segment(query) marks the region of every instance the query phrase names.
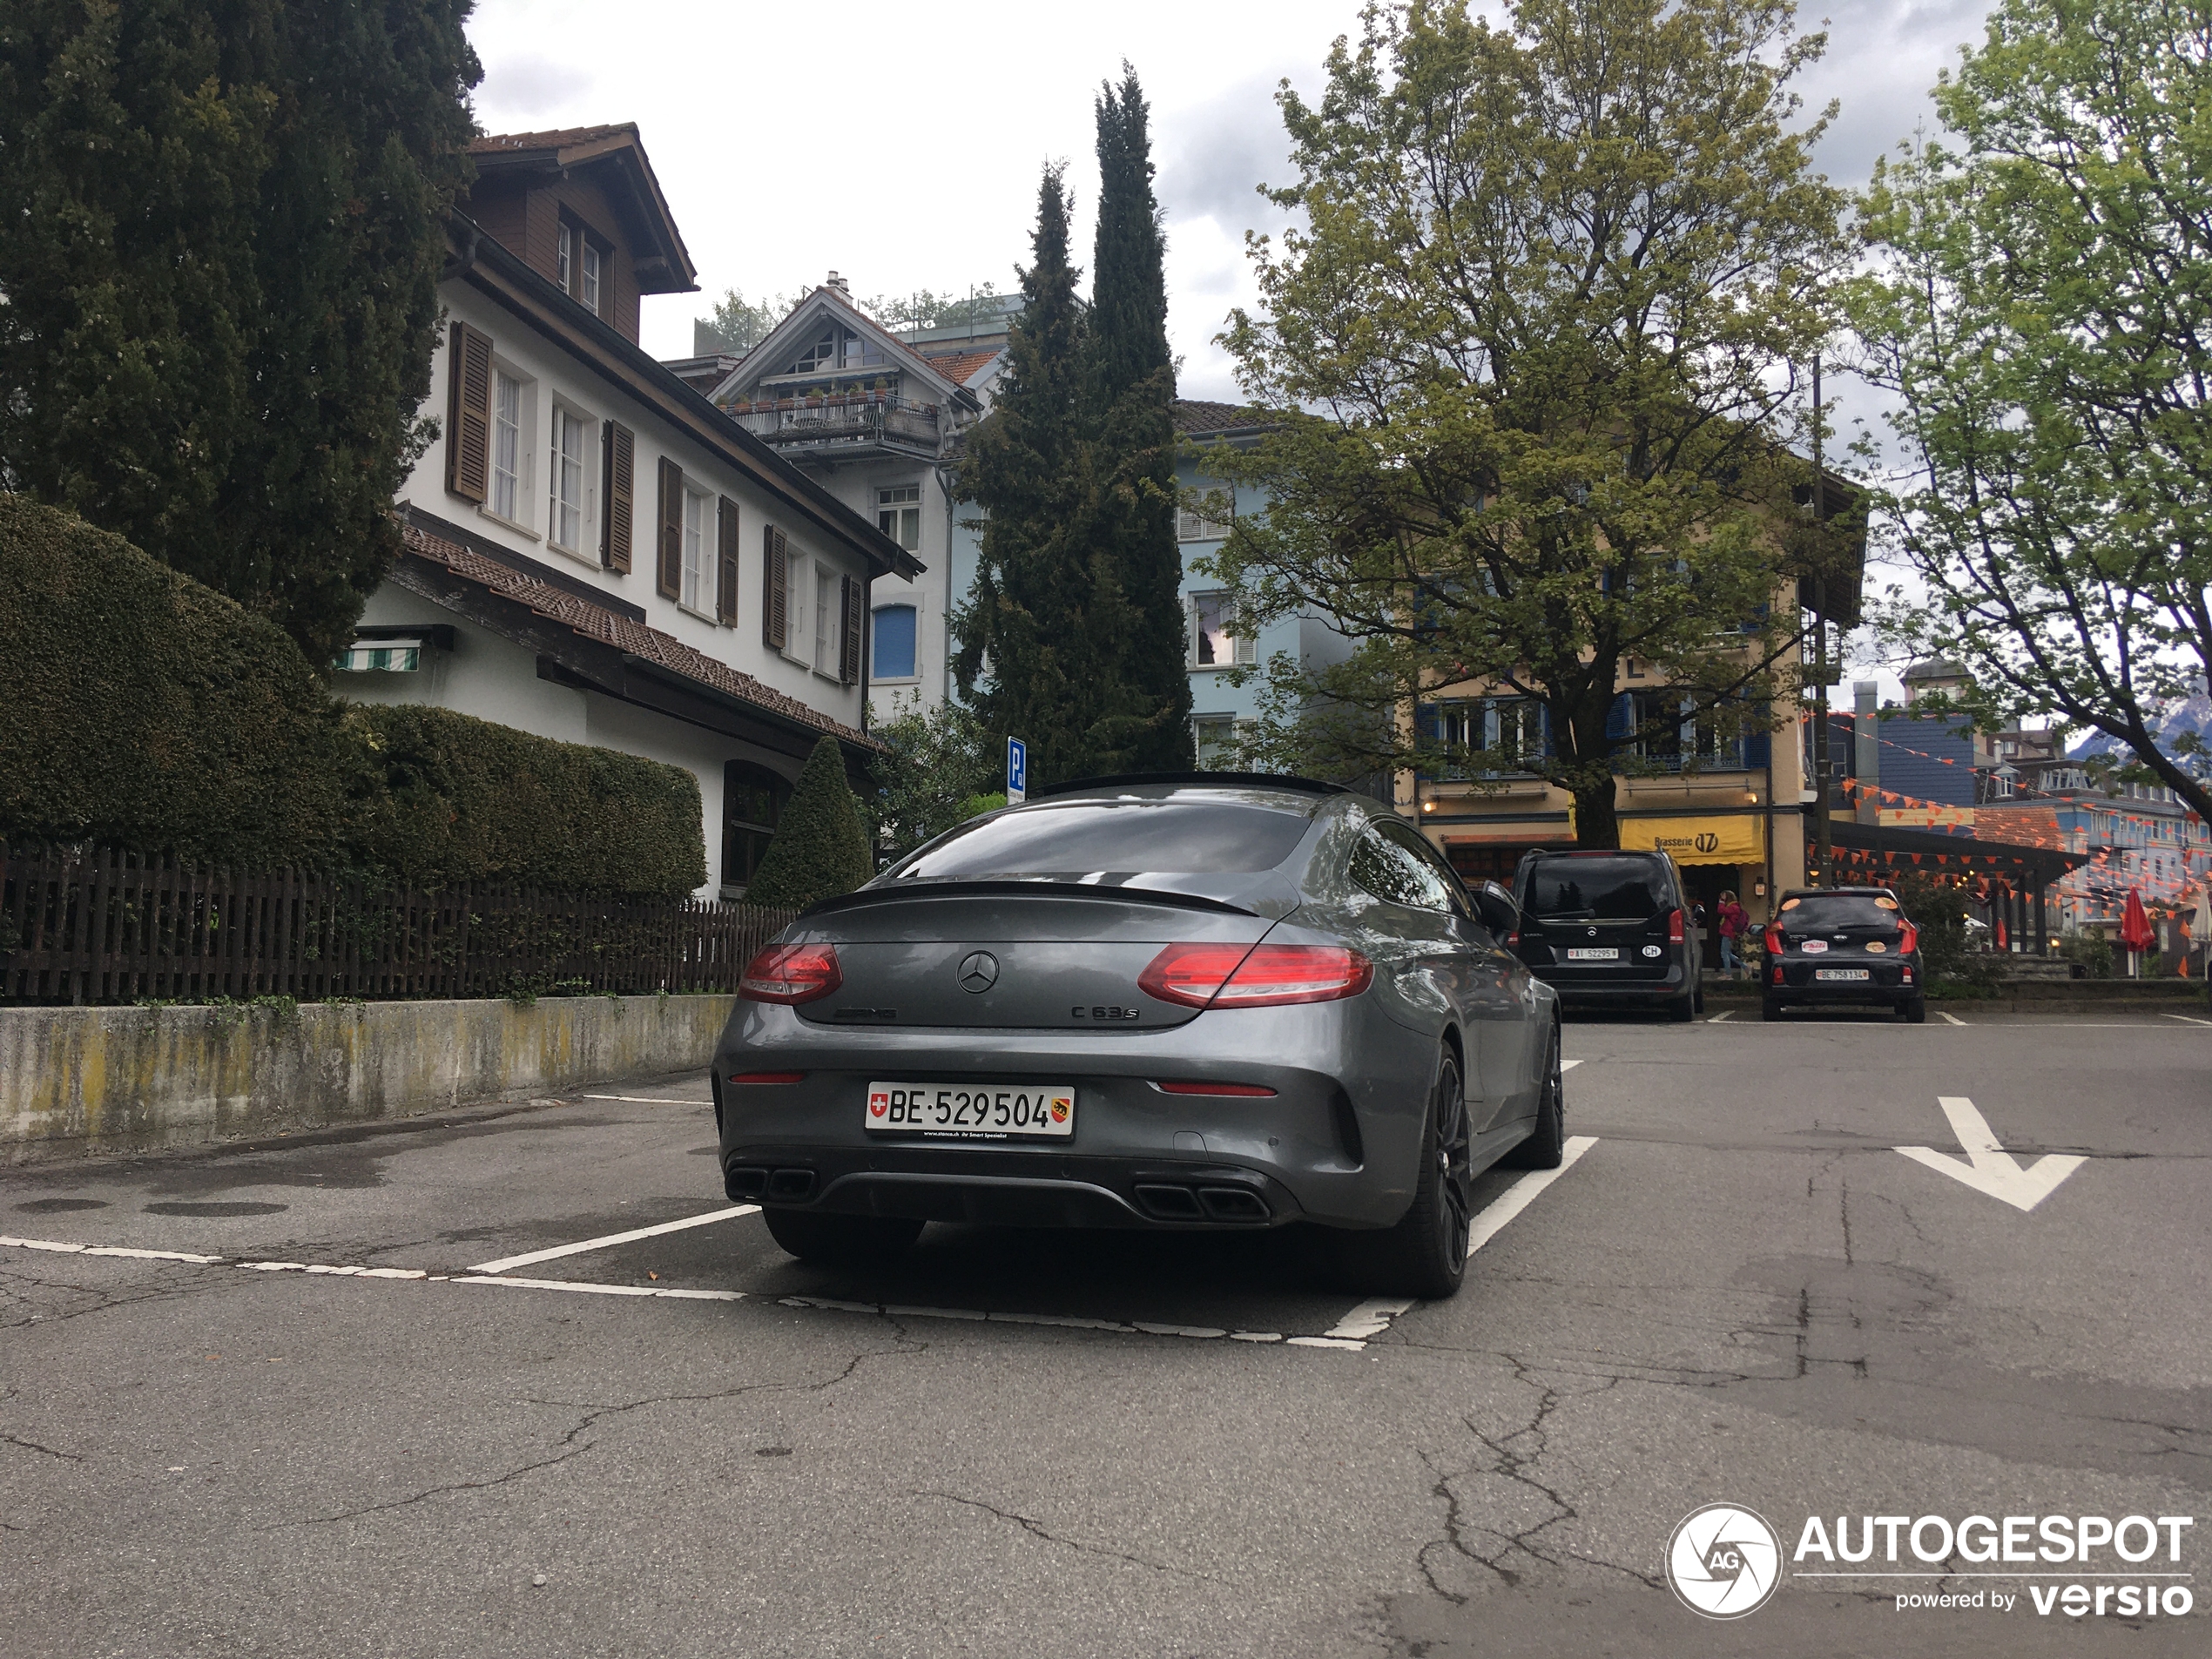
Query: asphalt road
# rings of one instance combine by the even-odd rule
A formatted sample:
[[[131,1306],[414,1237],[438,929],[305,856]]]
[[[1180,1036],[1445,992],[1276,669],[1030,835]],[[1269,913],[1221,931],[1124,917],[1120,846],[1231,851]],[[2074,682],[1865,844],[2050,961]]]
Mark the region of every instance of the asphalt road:
[[[1595,1141],[1554,1181],[1494,1175],[1480,1197],[1517,1211],[1484,1243],[1452,1303],[1377,1308],[1297,1238],[1149,1238],[932,1230],[898,1273],[869,1282],[792,1263],[748,1214],[473,1274],[469,1270],[721,1211],[703,1078],[612,1087],[559,1104],[185,1156],[0,1171],[0,1652],[6,1655],[1474,1656],[2206,1653],[2212,1544],[2212,1217],[2202,1179],[2212,1149],[2212,1028],[2159,1015],[1905,1026],[1850,1015],[1769,1028],[1737,1016],[1686,1028],[1612,1022],[1569,1027],[1568,1130]],[[1971,1516],[2195,1517],[2139,1564],[2103,1549],[2087,1564],[1864,1561],[1922,1578],[1809,1577],[1852,1564],[1794,1555],[1808,1518]],[[1783,1544],[1771,1599],[1738,1621],[1702,1619],[1667,1587],[1669,1537],[1691,1511],[1721,1501],[1756,1510]],[[2193,1610],[2150,1619],[2035,1605],[2074,1581],[2185,1591]],[[1959,1136],[1976,1118],[2021,1166],[2047,1155],[2085,1159],[2035,1204],[1993,1153],[1978,1189]],[[1897,1608],[1902,1594],[1983,1595],[1983,1606]]]

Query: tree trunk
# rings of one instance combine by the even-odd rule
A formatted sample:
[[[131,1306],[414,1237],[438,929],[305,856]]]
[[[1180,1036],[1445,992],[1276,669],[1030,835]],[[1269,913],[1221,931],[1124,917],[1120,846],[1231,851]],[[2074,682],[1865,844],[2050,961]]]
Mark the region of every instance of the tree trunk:
[[[1616,802],[1616,779],[1608,776],[1597,784],[1576,790],[1575,800],[1576,845],[1582,849],[1610,849],[1620,846],[1620,830]]]

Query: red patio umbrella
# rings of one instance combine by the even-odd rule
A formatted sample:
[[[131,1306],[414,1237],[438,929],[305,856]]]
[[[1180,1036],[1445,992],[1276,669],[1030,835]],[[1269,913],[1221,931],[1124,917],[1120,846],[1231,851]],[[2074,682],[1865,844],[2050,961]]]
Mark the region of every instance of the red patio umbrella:
[[[2126,948],[2138,952],[2148,949],[2154,941],[2154,933],[2138,889],[2131,888],[2128,896],[2120,930],[2120,941]]]

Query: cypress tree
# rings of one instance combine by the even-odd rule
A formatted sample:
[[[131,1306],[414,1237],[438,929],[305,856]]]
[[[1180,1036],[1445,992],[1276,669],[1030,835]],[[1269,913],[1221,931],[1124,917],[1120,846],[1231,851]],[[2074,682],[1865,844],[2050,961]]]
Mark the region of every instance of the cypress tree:
[[[841,750],[834,738],[825,736],[817,744],[802,768],[766,853],[745,896],[748,903],[775,907],[801,907],[857,888],[873,874],[873,862],[868,837],[846,777]]]
[[[428,436],[417,408],[428,388],[446,212],[469,178],[472,119],[462,97],[481,74],[462,29],[471,0],[141,0],[94,6],[79,0],[10,0],[0,31],[0,482],[77,512],[281,624],[318,664],[331,660],[397,548],[389,504]]]
[[[994,747],[1011,734],[1028,742],[1030,772],[1040,784],[1096,772],[1090,728],[1096,718],[1096,685],[1106,670],[1091,624],[1093,559],[1085,538],[1095,517],[1086,424],[1087,319],[1075,290],[1079,272],[1069,263],[1069,202],[1061,168],[1048,165],[1041,180],[1032,264],[1020,273],[1024,307],[1009,327],[1008,361],[990,415],[971,433],[961,474],[961,494],[987,510],[974,588],[953,620],[961,647],[954,663],[956,679]]]
[[[1181,770],[1194,765],[1180,554],[1176,534],[1175,372],[1167,332],[1163,234],[1150,154],[1149,110],[1134,70],[1124,62],[1121,86],[1104,85],[1096,105],[1101,192],[1095,253],[1089,377],[1096,490],[1096,518],[1089,537],[1102,577],[1095,637],[1105,681],[1094,738],[1111,757],[1110,771]]]

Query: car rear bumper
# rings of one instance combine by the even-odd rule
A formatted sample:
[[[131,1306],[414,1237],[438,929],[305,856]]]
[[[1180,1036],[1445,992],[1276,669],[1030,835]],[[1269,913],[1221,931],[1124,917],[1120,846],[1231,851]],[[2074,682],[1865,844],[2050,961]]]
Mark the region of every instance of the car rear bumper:
[[[1817,969],[1811,963],[1784,961],[1783,981],[1775,983],[1770,969],[1764,993],[1770,1000],[1799,1004],[1831,1003],[1894,1006],[1923,994],[1917,970],[1908,977],[1905,965],[1893,962],[1870,967],[1871,978],[1864,982],[1824,981],[1812,977]]]
[[[725,1186],[738,1200],[847,1213],[1038,1226],[1249,1229],[1305,1219],[1352,1227],[1390,1225],[1409,1202],[1435,1052],[1362,998],[1343,1003],[1210,1012],[1176,1028],[1146,1032],[822,1028],[799,1021],[790,1008],[741,1001],[716,1055],[715,1078]],[[873,1081],[1073,1086],[1076,1131],[1068,1140],[981,1140],[867,1130],[867,1085]],[[1274,1089],[1271,1097],[1170,1094],[1158,1080],[1231,1082]],[[761,1072],[804,1074],[795,1082],[736,1083],[732,1077]]]
[[[1684,967],[1675,963],[1663,975],[1633,979],[1554,978],[1541,968],[1531,970],[1554,990],[1562,1006],[1568,1008],[1597,1006],[1654,1005],[1678,1001],[1689,982]]]

